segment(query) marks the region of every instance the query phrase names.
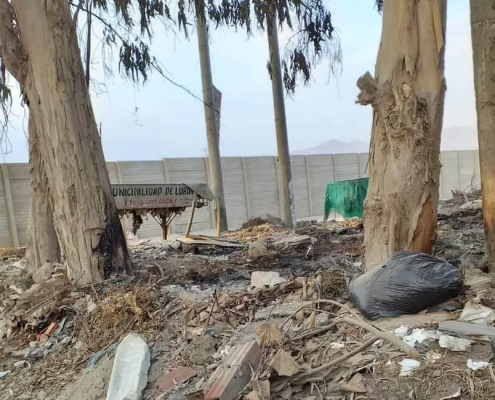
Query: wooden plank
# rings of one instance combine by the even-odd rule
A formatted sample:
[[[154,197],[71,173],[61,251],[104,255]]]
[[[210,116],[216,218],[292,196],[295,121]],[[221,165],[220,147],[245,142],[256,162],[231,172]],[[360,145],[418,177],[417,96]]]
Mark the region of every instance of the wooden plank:
[[[204,391],[205,395],[204,400],[233,400],[239,396],[247,385],[251,381],[253,371],[257,371],[259,365],[261,361],[261,348],[255,340],[242,345],[238,345],[233,348],[223,363],[214,373],[209,380],[207,385]]]
[[[245,159],[241,157],[241,162],[243,178],[244,193],[246,208],[247,219],[248,221],[251,217],[251,208],[250,203],[249,186],[248,182],[247,169],[244,160]]]
[[[495,328],[488,326],[467,323],[455,321],[443,321],[438,324],[440,330],[446,332],[450,332],[458,335],[469,336],[489,336],[495,338]]]
[[[12,193],[10,183],[8,168],[7,164],[0,164],[1,166],[3,180],[4,190],[7,206],[7,211],[9,219],[10,226],[10,230],[12,241],[14,247],[20,247],[16,223],[15,219],[14,208],[12,197]]]

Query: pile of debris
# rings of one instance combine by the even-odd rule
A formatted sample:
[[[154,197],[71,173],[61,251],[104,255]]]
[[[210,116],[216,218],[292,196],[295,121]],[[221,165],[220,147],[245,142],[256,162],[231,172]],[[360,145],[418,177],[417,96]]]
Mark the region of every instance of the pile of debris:
[[[129,247],[137,275],[131,279],[116,279],[89,286],[69,285],[64,265],[48,264],[32,276],[27,270],[21,254],[8,253],[0,264],[0,333],[1,339],[0,398],[55,400],[130,400],[297,399],[301,400],[379,398],[383,400],[400,399],[486,399],[495,397],[495,374],[493,370],[491,341],[495,338],[495,293],[491,276],[466,261],[480,250],[462,235],[466,227],[476,237],[478,230],[482,233],[482,219],[474,198],[467,202],[451,204],[440,216],[438,257],[450,262],[437,261],[454,273],[455,290],[444,299],[451,299],[415,314],[371,321],[348,300],[350,283],[361,273],[362,221],[328,222],[326,227],[313,221],[301,223],[294,232],[271,220],[257,221],[222,238],[196,236],[179,241],[142,241]]]

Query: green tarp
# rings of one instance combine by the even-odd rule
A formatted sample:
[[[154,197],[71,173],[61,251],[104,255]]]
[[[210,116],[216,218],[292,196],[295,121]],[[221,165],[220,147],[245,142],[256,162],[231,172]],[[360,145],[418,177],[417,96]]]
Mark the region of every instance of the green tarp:
[[[363,214],[363,204],[367,193],[368,185],[368,178],[334,182],[327,185],[325,197],[324,209],[325,215],[325,221],[327,220],[329,215],[332,210],[336,211],[346,219],[354,217],[358,217],[362,218]]]

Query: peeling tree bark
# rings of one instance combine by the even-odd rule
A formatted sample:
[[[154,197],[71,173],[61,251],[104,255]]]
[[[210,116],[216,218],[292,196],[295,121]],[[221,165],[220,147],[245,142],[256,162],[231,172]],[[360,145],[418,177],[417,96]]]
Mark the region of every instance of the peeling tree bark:
[[[69,3],[65,0],[12,0],[12,9],[7,0],[0,0],[0,55],[7,68],[23,87],[30,101],[30,118],[34,117],[39,133],[39,146],[48,183],[55,227],[62,251],[69,267],[69,278],[80,284],[97,282],[113,274],[132,274],[127,247],[112,194],[101,145],[86,84],[75,28],[70,16]],[[12,24],[14,8],[16,24]]]
[[[39,135],[34,116],[29,118],[29,155],[30,177],[31,191],[30,208],[28,222],[26,253],[27,264],[30,271],[33,272],[40,268],[46,262],[60,262],[60,250],[54,224],[47,179],[45,170],[42,162],[39,143]]]
[[[478,126],[478,134],[481,180],[486,253],[490,271],[495,273],[495,145],[495,0],[470,0],[471,14],[471,24],[475,89]]]
[[[436,236],[439,173],[440,167],[439,157],[445,89],[444,62],[446,19],[446,0],[389,0],[384,2],[382,36],[374,78],[368,73],[359,79],[358,86],[361,90],[357,102],[363,104],[373,104],[373,123],[369,163],[369,187],[364,207],[365,261],[367,269],[371,269],[399,251],[404,250],[432,253]]]

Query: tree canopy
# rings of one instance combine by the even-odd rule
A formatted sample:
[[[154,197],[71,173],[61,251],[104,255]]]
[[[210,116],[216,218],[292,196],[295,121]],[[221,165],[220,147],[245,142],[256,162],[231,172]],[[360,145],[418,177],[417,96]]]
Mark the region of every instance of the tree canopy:
[[[284,48],[282,63],[284,85],[287,93],[293,94],[299,81],[309,85],[314,67],[326,57],[332,73],[340,66],[341,58],[340,44],[335,32],[330,13],[324,5],[323,0],[68,0],[72,10],[75,25],[83,14],[89,15],[96,23],[92,25],[80,23],[80,30],[101,29],[100,36],[103,52],[112,53],[114,49],[118,49],[118,68],[120,73],[135,82],[145,82],[153,70],[166,78],[160,63],[153,55],[150,47],[154,33],[154,23],[159,22],[168,30],[180,30],[187,38],[196,18],[204,18],[211,28],[225,27],[245,30],[250,36],[255,28],[263,33],[271,28],[271,18],[275,12],[278,27],[286,27],[294,32]],[[0,102],[2,109],[1,135],[5,135],[12,102],[11,91],[7,81],[5,68],[0,58]],[[86,39],[91,36],[80,34],[80,47],[82,48]],[[106,71],[112,71],[109,63],[104,58],[103,67]],[[268,72],[272,67],[268,61]],[[5,137],[0,136],[0,141]]]

